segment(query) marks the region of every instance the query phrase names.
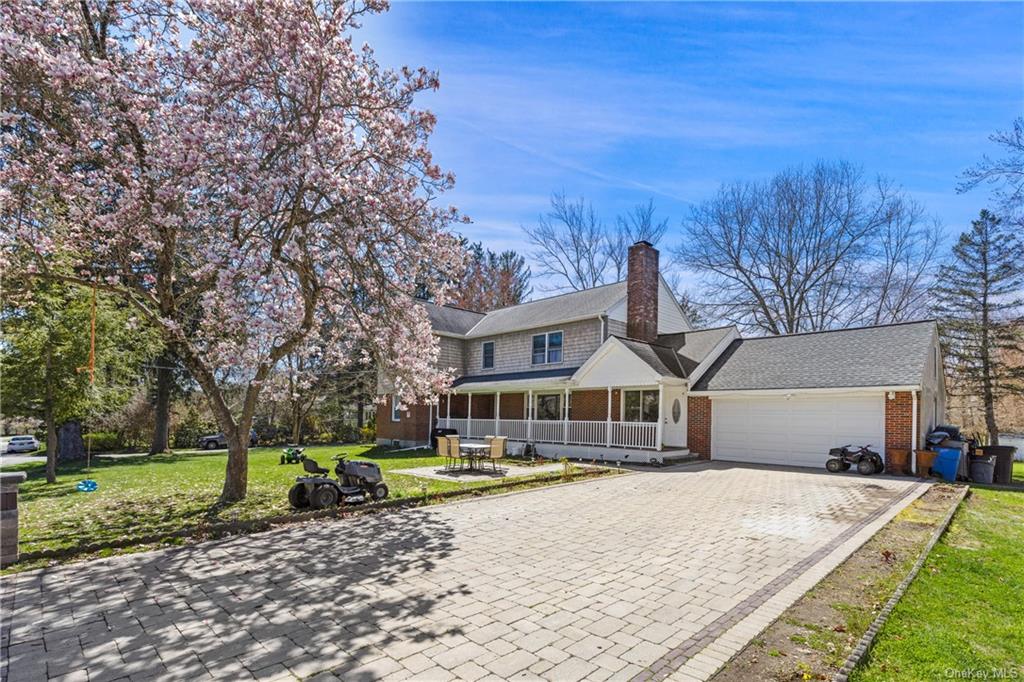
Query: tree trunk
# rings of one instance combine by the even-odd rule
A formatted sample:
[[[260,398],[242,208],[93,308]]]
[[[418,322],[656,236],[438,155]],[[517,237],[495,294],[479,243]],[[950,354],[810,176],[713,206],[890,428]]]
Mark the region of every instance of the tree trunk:
[[[364,406],[363,401],[360,399],[356,401],[357,412],[356,417],[357,424],[357,428],[361,431],[364,426]]]
[[[52,359],[52,347],[48,346],[46,355],[44,379],[45,383],[44,410],[44,420],[47,430],[46,453],[46,478],[48,484],[56,483],[57,446],[57,433],[53,402]]]
[[[86,449],[83,441],[81,424],[78,421],[70,420],[61,425],[57,435],[59,443],[58,450],[58,457],[60,461],[79,460],[86,457]]]
[[[174,358],[167,353],[158,357],[157,380],[154,431],[149,453],[150,455],[169,451],[169,436],[171,393],[173,381],[173,370],[169,367]]]
[[[297,444],[301,445],[302,433],[302,411],[299,403],[296,399],[292,405],[291,411],[292,423],[292,427],[291,442]]]
[[[248,430],[237,429],[233,433],[225,431],[228,447],[228,456],[226,468],[225,483],[219,500],[223,503],[229,503],[239,501],[245,497],[247,488],[247,480]]]
[[[48,403],[44,409],[44,419],[47,431],[46,450],[46,478],[48,484],[56,483],[57,453],[57,441],[58,439],[54,413],[52,404]]]

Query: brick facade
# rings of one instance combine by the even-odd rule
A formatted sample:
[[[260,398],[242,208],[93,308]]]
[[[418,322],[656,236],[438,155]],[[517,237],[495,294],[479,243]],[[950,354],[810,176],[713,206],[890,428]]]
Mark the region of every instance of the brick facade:
[[[571,396],[571,402],[570,419],[576,421],[606,421],[608,414],[608,393],[607,389],[572,391]],[[612,420],[616,422],[619,418],[619,409],[620,391],[615,388],[612,392]]]
[[[891,401],[886,395],[885,406],[885,445],[886,449],[896,448],[901,449],[912,449],[912,392],[897,392]]]
[[[654,343],[658,335],[659,273],[659,253],[649,242],[641,241],[630,246],[628,253],[627,286],[627,334],[631,338]]]
[[[688,396],[687,446],[690,451],[704,459],[711,459],[711,433],[712,411],[711,399],[704,396]]]
[[[428,440],[431,426],[430,419],[430,406],[426,405],[409,406],[407,410],[401,412],[399,422],[392,421],[390,396],[385,396],[385,403],[377,405],[376,426],[378,440],[388,442],[395,440],[403,441],[403,444],[420,443]]]

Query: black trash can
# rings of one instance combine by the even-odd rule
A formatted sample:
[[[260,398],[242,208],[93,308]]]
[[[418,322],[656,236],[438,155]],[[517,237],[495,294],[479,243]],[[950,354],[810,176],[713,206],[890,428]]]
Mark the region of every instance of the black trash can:
[[[970,465],[969,472],[970,478],[974,483],[989,484],[993,482],[995,459],[993,456],[975,456],[970,458]]]
[[[438,436],[458,435],[457,429],[436,427],[431,433],[431,447],[437,450],[437,440]]]
[[[1016,451],[1016,447],[1012,446],[985,446],[979,449],[983,451],[986,456],[995,456],[994,479],[994,483],[998,484],[1009,485],[1012,480],[1012,472],[1014,455]]]

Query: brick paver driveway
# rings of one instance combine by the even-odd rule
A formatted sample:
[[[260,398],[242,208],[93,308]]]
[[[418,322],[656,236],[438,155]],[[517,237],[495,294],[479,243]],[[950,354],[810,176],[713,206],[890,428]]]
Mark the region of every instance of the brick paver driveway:
[[[924,488],[916,482],[704,464],[354,520],[319,522],[228,540],[16,575],[3,580],[9,682],[52,678],[100,680],[158,678],[302,678],[329,671],[342,680],[546,679],[555,680],[702,679],[716,668]]]

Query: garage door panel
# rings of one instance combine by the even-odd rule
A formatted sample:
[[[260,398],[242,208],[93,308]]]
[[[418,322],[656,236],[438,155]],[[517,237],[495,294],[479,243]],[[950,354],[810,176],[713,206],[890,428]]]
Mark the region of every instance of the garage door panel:
[[[825,395],[738,399],[717,399],[713,401],[712,430],[713,458],[734,461],[817,467],[823,467],[829,448],[850,443],[857,445],[870,443],[881,451],[884,428],[884,405],[881,395],[831,396]]]

